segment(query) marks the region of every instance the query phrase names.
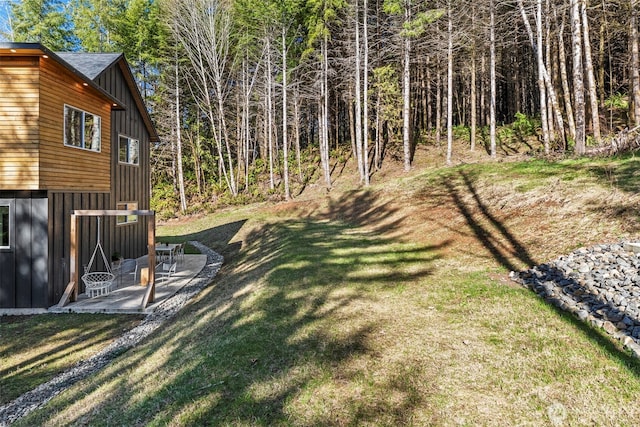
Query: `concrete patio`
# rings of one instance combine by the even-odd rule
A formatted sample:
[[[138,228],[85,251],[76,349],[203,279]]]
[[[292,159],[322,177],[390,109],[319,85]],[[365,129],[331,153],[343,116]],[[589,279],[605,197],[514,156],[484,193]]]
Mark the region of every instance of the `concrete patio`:
[[[140,284],[140,270],[134,282],[134,276],[126,272],[117,275],[112,286],[112,290],[109,294],[90,298],[84,293],[79,295],[77,300],[63,307],[53,306],[47,311],[57,313],[108,313],[131,314],[147,314],[152,312],[163,302],[172,296],[193,279],[206,266],[207,255],[184,255],[184,259],[178,260],[176,272],[167,279],[156,277],[155,300],[142,310],[141,306],[147,287]],[[146,256],[137,260],[139,266],[144,267],[148,264]]]

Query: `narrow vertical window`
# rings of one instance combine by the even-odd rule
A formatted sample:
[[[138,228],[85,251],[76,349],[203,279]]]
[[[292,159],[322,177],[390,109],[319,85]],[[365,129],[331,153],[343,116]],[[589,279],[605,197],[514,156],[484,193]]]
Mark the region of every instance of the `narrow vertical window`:
[[[137,165],[139,164],[139,140],[131,138],[124,136],[120,136],[119,141],[119,162],[124,164]]]
[[[10,248],[10,207],[7,205],[0,205],[0,248]]]

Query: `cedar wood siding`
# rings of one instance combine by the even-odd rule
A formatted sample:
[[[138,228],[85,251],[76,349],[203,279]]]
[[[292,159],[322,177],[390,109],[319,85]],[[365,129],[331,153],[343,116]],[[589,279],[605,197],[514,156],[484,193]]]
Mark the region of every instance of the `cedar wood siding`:
[[[93,88],[83,86],[79,78],[53,60],[41,58],[40,92],[41,96],[40,133],[41,137],[40,150],[40,187],[48,189],[48,210],[49,258],[48,267],[49,279],[48,306],[58,303],[69,281],[70,219],[71,211],[77,209],[110,209],[112,139],[111,134],[111,103]],[[95,152],[64,145],[64,104],[101,116],[101,152]],[[84,264],[88,264],[97,238],[96,220],[85,218],[80,221],[78,232],[80,237],[80,275]],[[109,241],[109,234],[102,232],[101,236],[105,252]],[[78,282],[80,292],[84,292],[84,283]]]
[[[40,188],[52,190],[89,191],[110,192],[110,158],[112,147],[110,136],[111,120],[111,103],[95,89],[83,86],[79,78],[53,60],[41,58],[40,83]],[[95,152],[64,145],[64,108],[65,104],[101,117],[101,152]]]
[[[80,79],[53,60],[34,56],[17,56],[0,58],[0,198],[10,203],[14,218],[12,245],[0,253],[0,308],[24,308],[47,307],[57,303],[68,283],[69,231],[71,209],[110,209],[111,149],[111,102],[93,88],[83,86]],[[65,104],[101,116],[101,153],[64,146],[64,108]],[[79,227],[82,238],[81,262],[88,262],[95,239],[95,226],[84,221]]]
[[[39,106],[39,73],[37,57],[0,57],[0,154],[0,190],[14,190],[18,188],[33,190],[37,189],[39,184],[38,151],[39,133],[38,128]]]

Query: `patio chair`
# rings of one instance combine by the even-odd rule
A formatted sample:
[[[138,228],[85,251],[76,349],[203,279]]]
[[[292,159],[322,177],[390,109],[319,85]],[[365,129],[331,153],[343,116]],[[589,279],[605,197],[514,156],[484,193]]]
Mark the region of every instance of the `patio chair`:
[[[133,276],[133,283],[136,283],[138,271],[138,262],[134,259],[124,259],[121,263],[120,271],[121,275],[129,274]]]
[[[180,261],[184,261],[184,255],[185,247],[186,243],[181,243],[176,249],[175,255],[176,259]]]
[[[177,266],[177,262],[170,263],[168,262],[163,262],[159,264],[156,270],[156,274],[159,280],[166,281],[170,279],[172,275],[176,273]]]

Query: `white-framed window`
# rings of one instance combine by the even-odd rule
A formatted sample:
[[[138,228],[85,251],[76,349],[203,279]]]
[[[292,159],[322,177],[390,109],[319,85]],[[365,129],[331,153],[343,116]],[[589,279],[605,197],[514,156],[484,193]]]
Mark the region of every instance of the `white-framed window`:
[[[101,120],[100,116],[93,114],[65,104],[64,109],[64,145],[68,146],[97,152],[101,152]]]
[[[11,247],[11,208],[10,204],[4,203],[0,203],[0,249],[7,249]]]
[[[126,224],[137,223],[138,219],[137,215],[130,215],[126,216],[117,216],[117,225],[122,225]],[[116,210],[138,210],[138,202],[122,202],[117,204]]]
[[[139,140],[121,135],[119,137],[119,162],[124,164],[135,165],[139,165]]]

